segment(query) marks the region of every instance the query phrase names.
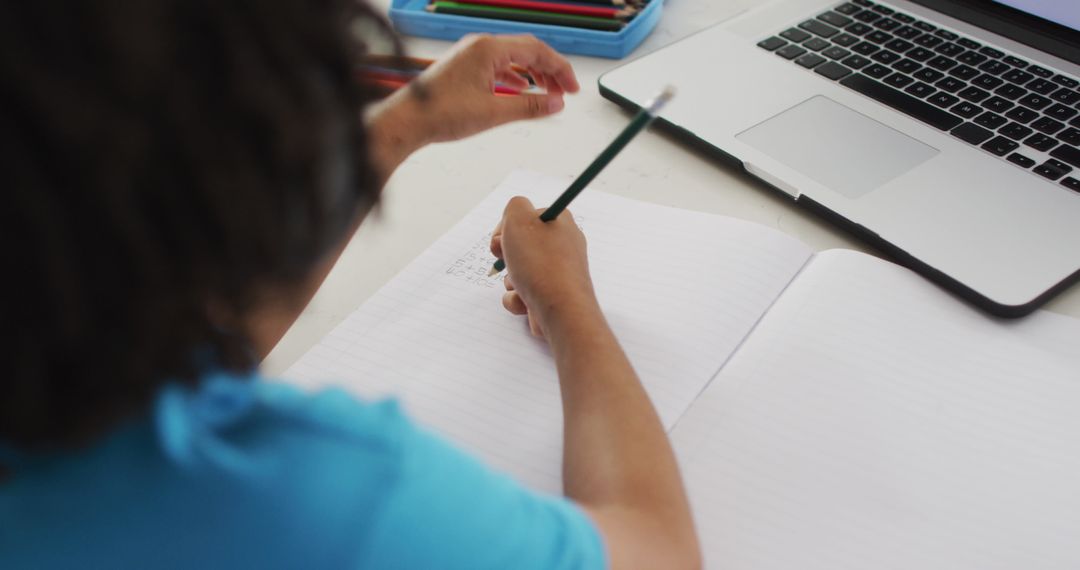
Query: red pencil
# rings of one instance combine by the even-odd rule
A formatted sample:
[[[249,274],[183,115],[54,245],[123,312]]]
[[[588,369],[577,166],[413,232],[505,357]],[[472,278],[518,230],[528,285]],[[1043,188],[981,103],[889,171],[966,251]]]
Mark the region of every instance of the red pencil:
[[[482,5],[509,8],[532,10],[554,13],[615,19],[631,16],[633,12],[628,9],[600,6],[586,6],[577,4],[529,0],[455,0],[461,4]]]

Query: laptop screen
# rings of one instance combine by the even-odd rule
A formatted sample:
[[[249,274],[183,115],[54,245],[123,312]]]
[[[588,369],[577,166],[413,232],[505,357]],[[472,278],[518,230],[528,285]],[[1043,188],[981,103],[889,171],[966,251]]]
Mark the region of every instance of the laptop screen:
[[[1041,0],[996,0],[996,2],[1075,30],[1080,30],[1080,4],[1066,1],[1048,2]]]

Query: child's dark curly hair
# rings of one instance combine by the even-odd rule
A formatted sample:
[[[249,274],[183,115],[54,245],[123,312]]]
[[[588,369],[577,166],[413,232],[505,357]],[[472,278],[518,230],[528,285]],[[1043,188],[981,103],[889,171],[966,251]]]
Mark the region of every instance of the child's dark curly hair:
[[[208,366],[247,371],[257,365],[247,333],[236,325],[269,295],[296,288],[378,198],[379,184],[368,157],[368,143],[361,120],[362,111],[375,95],[353,82],[353,63],[365,47],[354,37],[358,22],[389,35],[385,21],[364,4],[349,0],[107,0],[94,2],[6,2],[0,9],[0,174],[4,189],[0,231],[7,299],[2,321],[8,332],[0,346],[0,443],[27,450],[79,445],[143,410],[164,382],[195,383]]]

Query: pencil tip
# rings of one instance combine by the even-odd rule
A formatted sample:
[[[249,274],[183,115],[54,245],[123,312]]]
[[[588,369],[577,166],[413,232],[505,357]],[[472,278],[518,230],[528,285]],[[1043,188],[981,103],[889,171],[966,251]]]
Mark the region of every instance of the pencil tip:
[[[497,275],[500,271],[495,267],[494,267],[488,272],[487,276],[489,277]]]

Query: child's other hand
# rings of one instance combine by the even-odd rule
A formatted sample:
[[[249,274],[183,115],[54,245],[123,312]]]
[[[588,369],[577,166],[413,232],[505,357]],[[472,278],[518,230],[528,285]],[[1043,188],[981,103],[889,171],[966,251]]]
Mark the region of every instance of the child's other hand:
[[[462,39],[449,52],[421,74],[416,80],[427,92],[427,98],[418,98],[414,89],[401,89],[393,98],[410,98],[409,109],[416,119],[412,126],[423,133],[427,142],[439,142],[460,139],[510,121],[547,116],[563,109],[563,93],[576,93],[580,88],[575,75],[568,61],[543,42],[531,36],[506,36],[472,35]],[[514,65],[527,69],[540,88],[546,89],[546,94],[503,95],[494,93],[495,82],[517,90],[527,89],[530,85],[514,69]]]
[[[539,219],[540,212],[525,197],[515,197],[506,206],[503,217],[494,231],[491,244],[493,254],[507,263],[507,274],[504,281],[507,291],[503,298],[503,307],[515,314],[528,316],[530,328],[534,335],[550,338],[555,327],[600,314],[589,273],[585,237],[575,223],[569,211],[565,211],[554,220],[546,223]]]

